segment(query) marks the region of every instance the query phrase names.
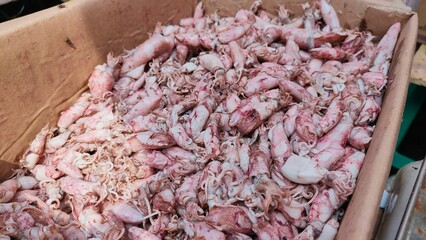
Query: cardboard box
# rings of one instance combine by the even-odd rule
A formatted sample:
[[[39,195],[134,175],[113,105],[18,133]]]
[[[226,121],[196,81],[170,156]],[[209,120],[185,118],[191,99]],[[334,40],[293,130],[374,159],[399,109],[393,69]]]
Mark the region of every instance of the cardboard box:
[[[67,108],[86,88],[86,82],[95,65],[105,62],[107,53],[112,50],[116,55],[124,49],[130,49],[145,40],[157,22],[175,22],[180,18],[190,16],[195,8],[196,0],[129,0],[125,1],[113,0],[75,0],[53,8],[1,24],[0,31],[0,179],[5,179],[10,176],[12,168],[16,168],[18,160],[38,131],[47,123],[54,126],[61,111]],[[392,24],[399,21],[403,26],[395,51],[388,78],[393,82],[387,89],[382,109],[370,147],[357,182],[357,186],[346,212],[337,237],[339,239],[368,239],[372,237],[376,214],[390,168],[404,106],[410,70],[417,34],[417,15],[400,7],[385,1],[362,0],[358,1],[347,0],[341,1],[332,1],[338,13],[342,26],[349,28],[358,27],[363,30],[370,30],[380,38]],[[242,0],[206,0],[205,5],[208,14],[218,10],[221,15],[232,15],[241,7],[248,8],[252,1]],[[291,0],[287,1],[271,0],[264,0],[264,8],[275,13],[275,8],[279,3],[283,3],[296,14],[302,14],[301,4],[306,0]]]

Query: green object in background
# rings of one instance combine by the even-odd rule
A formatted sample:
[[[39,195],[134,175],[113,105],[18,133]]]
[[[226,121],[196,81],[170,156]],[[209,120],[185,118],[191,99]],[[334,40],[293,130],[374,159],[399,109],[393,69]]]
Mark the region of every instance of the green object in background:
[[[407,98],[402,119],[400,130],[398,137],[393,159],[392,166],[399,169],[412,162],[419,159],[412,159],[399,153],[398,148],[405,136],[408,130],[426,98],[426,88],[417,85],[412,83],[410,83],[407,94]]]

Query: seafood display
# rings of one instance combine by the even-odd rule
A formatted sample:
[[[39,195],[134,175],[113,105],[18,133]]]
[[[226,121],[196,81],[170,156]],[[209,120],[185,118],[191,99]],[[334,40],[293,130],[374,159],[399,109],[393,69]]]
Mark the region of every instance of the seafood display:
[[[304,15],[294,17],[282,4],[275,15],[262,9],[261,1],[255,1],[249,10],[241,9],[232,17],[222,17],[217,13],[205,17],[202,3],[198,4],[192,17],[181,19],[178,25],[158,25],[148,39],[137,47],[118,56],[108,54],[106,63],[97,66],[88,79],[89,91],[84,92],[71,107],[61,113],[55,126],[46,125],[35,137],[21,158],[20,165],[12,177],[0,184],[0,239],[207,239],[239,240],[258,239],[334,239],[347,202],[355,189],[357,177],[373,134],[385,89],[391,80],[387,77],[393,53],[401,27],[400,23],[393,24],[381,39],[358,29],[343,29],[329,0],[318,0],[303,4]]]

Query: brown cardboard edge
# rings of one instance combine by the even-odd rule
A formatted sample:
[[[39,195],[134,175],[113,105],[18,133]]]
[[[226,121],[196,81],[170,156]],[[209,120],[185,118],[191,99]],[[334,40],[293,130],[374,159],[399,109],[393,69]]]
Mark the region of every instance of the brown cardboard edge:
[[[386,92],[383,106],[373,135],[373,139],[367,152],[365,160],[359,175],[357,185],[343,219],[336,239],[352,240],[365,239],[371,239],[374,234],[374,225],[377,219],[377,212],[390,169],[406,99],[410,70],[416,42],[418,18],[415,13],[408,21],[403,28],[399,37],[391,66],[389,77],[393,80]]]

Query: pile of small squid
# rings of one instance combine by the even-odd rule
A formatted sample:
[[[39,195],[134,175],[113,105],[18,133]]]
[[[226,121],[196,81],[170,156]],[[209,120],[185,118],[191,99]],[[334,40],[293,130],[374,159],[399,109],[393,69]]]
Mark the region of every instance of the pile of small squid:
[[[204,16],[202,3],[198,3],[193,17],[181,20],[179,25],[158,25],[147,41],[117,57],[110,53],[105,64],[97,66],[88,81],[89,91],[84,92],[69,109],[62,112],[56,125],[52,127],[46,126],[38,133],[20,161],[21,169],[15,170],[14,177],[0,184],[0,239],[221,239],[225,240],[272,239],[334,239],[343,213],[342,206],[354,190],[357,177],[365,156],[380,109],[393,50],[401,28],[400,23],[393,24],[379,42],[370,32],[341,28],[335,11],[327,0],[320,0],[303,4],[304,16],[290,18],[291,13],[282,6],[277,7],[277,16],[264,11],[259,0],[248,10],[239,10],[234,17]]]

